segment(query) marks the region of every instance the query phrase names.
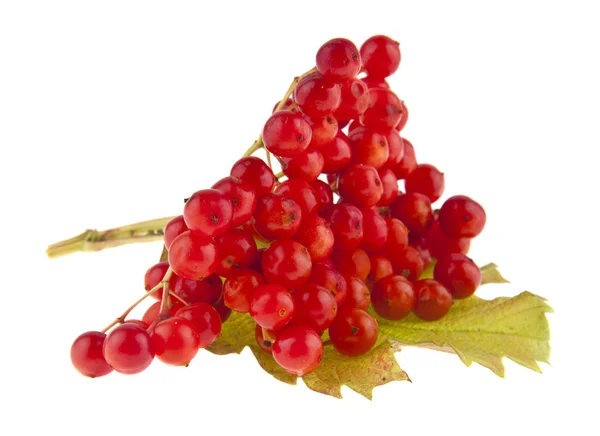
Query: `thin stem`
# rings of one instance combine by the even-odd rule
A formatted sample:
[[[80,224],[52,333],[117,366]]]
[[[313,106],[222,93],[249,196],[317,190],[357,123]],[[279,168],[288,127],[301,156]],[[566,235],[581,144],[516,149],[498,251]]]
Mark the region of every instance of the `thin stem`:
[[[191,304],[189,303],[178,295],[173,292],[174,291],[169,291],[169,296],[177,300],[183,304],[183,305],[188,306]]]
[[[153,322],[148,328],[148,332],[152,332],[155,326],[166,317],[170,308],[170,295],[169,282],[173,272],[172,268],[169,267],[166,272],[161,282],[162,288],[163,289],[160,307],[159,312],[156,318]]]
[[[46,251],[47,257],[54,258],[77,252],[93,252],[105,249],[133,243],[157,241],[163,239],[163,231],[165,226],[173,217],[166,217],[127,225],[106,230],[100,231],[93,229],[89,229],[77,236],[53,244],[48,247]]]
[[[272,169],[271,154],[265,147],[266,157],[268,167]]]
[[[285,176],[284,175],[284,174],[282,170],[280,173],[279,171],[276,175],[275,173],[275,178],[279,179]]]
[[[163,290],[165,285],[164,282],[170,280],[170,274],[168,278],[166,273],[161,281],[137,300],[118,317],[101,331],[104,333],[111,329],[114,325],[123,323],[130,312],[148,297],[162,288]]]

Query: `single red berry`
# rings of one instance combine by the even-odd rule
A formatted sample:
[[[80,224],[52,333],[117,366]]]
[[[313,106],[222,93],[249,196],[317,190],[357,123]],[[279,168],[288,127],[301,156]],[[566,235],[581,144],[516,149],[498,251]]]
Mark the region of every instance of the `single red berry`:
[[[256,243],[252,236],[244,230],[233,228],[223,235],[219,236],[215,241],[219,255],[219,263],[216,271],[219,276],[224,277],[229,277],[236,269],[249,267],[257,254],[257,248]]]
[[[143,325],[138,325],[139,327],[143,327],[145,330],[154,323],[159,315],[160,311],[161,301],[156,302],[149,307],[144,314],[141,321],[146,327],[141,326]],[[183,307],[182,303],[175,299],[171,299],[167,314],[161,315],[161,320],[167,319],[175,315],[176,312],[182,307]]]
[[[362,209],[363,221],[363,237],[360,246],[369,253],[377,252],[382,249],[386,242],[388,237],[388,228],[385,220],[375,208]]]
[[[291,320],[294,314],[295,310],[293,298],[289,291],[281,285],[273,284],[269,284],[260,286],[254,291],[250,300],[250,308],[249,312],[251,316],[257,324],[266,329],[279,330]]]
[[[314,72],[300,79],[294,90],[294,100],[301,111],[306,115],[313,118],[325,117],[333,113],[339,106],[341,101],[341,91],[340,86],[336,83],[323,77],[320,73]]]
[[[265,148],[276,156],[287,157],[292,157],[301,153],[307,148],[311,141],[312,137],[312,131],[310,125],[302,115],[289,111],[278,111],[272,115],[267,121],[263,129],[262,137]]]
[[[228,277],[223,286],[223,296],[225,305],[235,311],[243,313],[249,312],[250,302],[254,290],[265,283],[264,279],[258,272],[247,269],[240,269]]]
[[[388,160],[385,165],[385,168],[390,168],[393,172],[395,168],[399,166],[404,157],[405,153],[405,144],[399,133],[394,129],[389,129],[384,131],[386,138],[388,142],[389,154]],[[413,151],[413,157],[414,155],[414,148]]]
[[[199,190],[191,196],[187,201],[185,205],[183,214],[185,222],[188,228],[206,239],[210,238],[223,234],[231,227],[233,215],[233,208],[231,200],[222,192],[214,189]]]
[[[261,159],[256,157],[251,156],[242,158],[235,163],[231,170],[230,175],[239,179],[253,187],[255,189],[257,197],[261,197],[270,193],[273,187],[275,179],[273,172],[265,162]]]
[[[199,280],[210,275],[217,270],[219,256],[216,245],[211,241],[207,241],[205,237],[189,230],[176,237],[171,246],[168,256],[169,263],[174,272],[179,276],[186,279],[195,280]]]
[[[481,270],[472,260],[463,254],[453,253],[439,259],[434,268],[434,278],[448,289],[452,295],[454,299],[462,299],[473,295],[481,283]]]
[[[382,185],[383,191],[380,199],[376,206],[383,207],[388,206],[392,204],[398,195],[398,180],[393,171],[389,168],[383,168],[378,171],[379,175]]]
[[[249,184],[244,182],[240,179],[232,176],[228,176],[215,183],[211,188],[222,192],[231,200],[233,212],[232,217],[231,227],[238,227],[251,218],[255,210],[257,197],[255,189]]]
[[[433,221],[433,212],[431,207],[431,203],[428,197],[422,194],[409,192],[398,196],[394,202],[390,206],[390,212],[393,217],[398,219],[404,223],[409,230],[418,233],[426,233]]]
[[[178,366],[186,366],[196,355],[199,349],[200,340],[199,335],[193,324],[189,320],[175,316],[158,323],[154,329],[152,335],[152,339],[157,358],[166,364]]]
[[[445,201],[440,210],[439,217],[440,226],[443,232],[450,238],[454,239],[463,237],[472,238],[480,234],[485,225],[486,219],[485,211],[481,205],[467,196],[460,195],[452,197]]]
[[[185,223],[183,215],[181,215],[174,218],[167,223],[164,229],[164,244],[167,250],[170,249],[173,240],[182,233],[189,229]]]
[[[402,120],[404,106],[401,101],[394,92],[389,89],[383,88],[373,88],[369,90],[370,100],[369,107],[359,118],[361,125],[378,129],[392,129]]]
[[[401,58],[399,43],[384,35],[376,35],[366,40],[360,48],[360,53],[363,67],[369,77],[383,79],[394,73],[398,68]]]
[[[342,307],[345,308],[356,308],[364,310],[367,310],[370,304],[371,300],[370,292],[364,281],[361,280],[355,277],[349,277],[346,279],[347,287],[347,295]]]
[[[209,304],[201,302],[180,308],[175,315],[176,317],[185,319],[193,325],[198,334],[199,339],[198,346],[200,348],[205,348],[209,346],[217,339],[221,332],[222,324],[219,314],[215,308]]]
[[[341,86],[341,100],[340,105],[334,113],[335,117],[339,120],[352,120],[358,118],[361,114],[365,112],[369,105],[369,88],[363,80],[355,79],[344,81]]]
[[[409,235],[407,227],[405,226],[403,222],[395,218],[387,217],[385,221],[388,230],[386,243],[383,248],[383,252],[390,255],[401,252],[408,246],[409,240]]]
[[[432,224],[430,229],[427,234],[426,244],[431,254],[434,258],[439,259],[453,253],[458,253],[466,255],[469,251],[471,239],[464,237],[453,239],[448,237],[442,230],[439,224],[439,220],[436,219]]]
[[[365,127],[358,127],[351,132],[348,136],[352,149],[352,158],[354,163],[362,164],[371,166],[377,169],[381,168],[388,160],[389,156],[389,149],[387,136],[374,129]]]
[[[278,364],[288,372],[295,375],[300,376],[308,374],[317,368],[321,360],[323,353],[323,344],[319,335],[309,327],[297,325],[292,325],[287,327],[279,333],[272,347],[272,351],[273,357]]]
[[[214,273],[200,280],[191,280],[182,278],[174,275],[171,281],[171,290],[185,301],[191,304],[199,302],[204,302],[210,304],[216,303],[222,297],[222,282],[219,276]]]
[[[91,378],[100,377],[108,374],[114,370],[106,361],[103,354],[103,346],[106,338],[106,334],[98,331],[89,331],[76,338],[71,347],[70,355],[73,366],[83,375]]]
[[[417,164],[414,148],[411,142],[404,138],[402,138],[403,145],[404,143],[403,155],[399,163],[391,167],[394,172],[399,180],[406,179],[412,172],[416,168]]]
[[[259,199],[256,208],[254,226],[259,235],[268,240],[271,240],[291,237],[297,232],[301,225],[302,211],[299,205],[293,200],[281,195],[269,194]]]
[[[405,277],[398,275],[389,275],[375,282],[371,292],[371,303],[374,310],[383,318],[393,320],[400,320],[409,315],[415,304],[415,293],[412,285]]]
[[[357,47],[350,40],[342,38],[335,38],[323,44],[319,49],[316,56],[316,65],[317,69],[322,76],[333,81],[339,81],[353,79],[360,72],[361,66],[361,61],[359,51]]]
[[[414,314],[421,319],[427,321],[432,321],[439,320],[447,314],[451,308],[453,300],[450,292],[440,283],[435,280],[429,279],[425,279],[414,282],[415,298],[415,304],[413,310]]]
[[[339,308],[345,301],[347,293],[347,284],[345,278],[332,266],[321,262],[314,264],[309,278],[308,283],[313,283],[327,289],[335,298]]]
[[[355,276],[362,280],[365,280],[369,274],[371,265],[369,257],[365,251],[359,248],[357,248],[350,250],[346,250],[334,251],[331,258],[336,269],[344,276]]]
[[[408,280],[413,281],[417,280],[421,275],[424,267],[424,263],[418,251],[414,247],[408,246],[402,251],[393,253],[386,253],[392,264],[395,273],[406,277]]]
[[[323,332],[331,325],[337,313],[337,303],[334,296],[326,289],[316,284],[305,284],[294,291],[293,295],[294,301],[294,316],[291,323],[298,325],[305,325],[318,332]]]
[[[312,215],[303,221],[299,231],[295,235],[294,239],[308,249],[312,262],[315,263],[327,258],[332,252],[334,244],[334,235],[326,220],[317,215]]]
[[[348,138],[341,130],[332,141],[324,145],[319,149],[324,159],[324,163],[322,171],[325,174],[329,174],[336,173],[344,168],[350,163],[352,156],[351,147]]]
[[[338,249],[352,249],[358,247],[363,237],[363,217],[361,211],[354,205],[348,203],[334,204],[331,208],[322,212],[322,216],[327,220],[334,235],[335,244],[333,245]]]
[[[310,255],[306,247],[295,241],[291,240],[280,240],[272,243],[265,251],[262,258],[262,269],[264,277],[267,282],[281,285],[289,289],[293,289],[301,285],[307,281],[310,275],[312,266]]]
[[[370,272],[368,277],[369,283],[374,283],[381,279],[382,279],[393,274],[393,267],[388,257],[381,255],[373,255],[369,257],[370,263]]]
[[[306,119],[312,130],[312,138],[308,149],[317,149],[332,141],[338,133],[340,128],[337,119],[332,114],[319,118],[313,118],[307,117]]]
[[[299,206],[302,211],[302,217],[306,219],[312,214],[316,214],[318,207],[315,191],[309,183],[303,180],[297,179],[289,179],[276,186],[273,193],[291,199]]]
[[[316,180],[310,184],[315,192],[315,196],[317,200],[319,211],[333,204],[333,193],[330,186],[325,182],[321,180]]]
[[[169,267],[169,263],[165,261],[166,262],[160,262],[154,265],[147,270],[144,277],[144,287],[147,292],[151,290],[160,283],[161,283]],[[152,298],[153,297],[159,300],[162,298],[162,289],[159,289],[152,294]],[[170,286],[172,286],[173,276],[170,281]]]
[[[107,336],[104,342],[103,349],[103,355],[106,361],[115,371],[125,374],[135,374],[140,372],[147,368],[151,363],[155,355],[154,346],[150,334],[145,330],[135,324],[125,323],[113,329]]]
[[[335,349],[342,354],[349,356],[359,356],[364,354],[371,350],[377,341],[378,335],[378,323],[373,317],[363,310],[355,308],[346,308],[339,311],[339,312],[329,329],[330,338]]]
[[[377,171],[374,167],[360,164],[350,164],[341,175],[339,181],[339,190],[340,196],[346,200],[350,201],[363,207],[370,207],[375,205],[380,199],[383,193],[383,187]]]
[[[308,148],[308,150],[297,156],[290,158],[279,158],[283,172],[289,179],[299,179],[308,183],[315,181],[321,173],[324,163],[323,155],[317,150]]]
[[[405,180],[405,186],[406,192],[413,192],[422,194],[428,197],[432,203],[439,199],[443,193],[445,185],[444,178],[444,174],[439,171],[435,166],[428,164],[419,164]]]

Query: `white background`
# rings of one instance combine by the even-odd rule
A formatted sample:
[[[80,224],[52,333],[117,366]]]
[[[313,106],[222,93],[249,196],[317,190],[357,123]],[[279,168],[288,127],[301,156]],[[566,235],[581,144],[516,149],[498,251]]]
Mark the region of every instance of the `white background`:
[[[398,1],[164,2],[4,1],[0,7],[0,127],[2,214],[2,303],[0,357],[0,434],[244,434],[461,434],[518,435],[570,430],[574,434],[595,434],[598,390],[597,369],[598,265],[597,164],[599,104],[598,25],[592,2],[402,2]],[[332,37],[348,37],[360,45],[369,35],[384,33],[401,42],[402,64],[390,83],[411,111],[405,135],[414,143],[419,161],[435,164],[446,173],[446,196],[465,193],[485,205],[489,223],[470,251],[477,262],[495,261],[512,284],[480,289],[479,296],[514,295],[526,289],[547,297],[552,307],[552,366],[542,364],[542,376],[508,361],[505,380],[477,365],[465,368],[456,356],[409,348],[396,355],[414,383],[393,383],[376,389],[372,403],[344,387],[342,401],[274,380],[260,369],[249,352],[221,358],[202,351],[188,369],[168,368],[156,361],[145,373],[130,377],[117,374],[93,381],[80,376],[72,369],[68,355],[72,340],[83,331],[102,328],[142,293],[142,275],[160,254],[159,242],[49,260],[43,255],[46,245],[93,227],[101,229],[181,212],[183,198],[228,174],[231,165],[253,140],[292,78],[313,66],[317,47]]]

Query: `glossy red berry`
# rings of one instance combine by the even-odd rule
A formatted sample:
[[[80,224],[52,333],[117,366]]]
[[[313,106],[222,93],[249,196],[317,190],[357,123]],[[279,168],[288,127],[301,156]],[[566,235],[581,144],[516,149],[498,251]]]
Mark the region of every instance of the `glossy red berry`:
[[[185,301],[191,304],[199,302],[204,302],[210,304],[216,303],[222,297],[222,282],[220,278],[217,274],[214,273],[200,280],[191,280],[182,278],[178,276],[173,276],[171,280],[171,290]]]
[[[239,159],[233,166],[231,170],[230,175],[239,179],[253,187],[255,189],[257,197],[261,197],[271,192],[275,180],[273,172],[263,160],[256,157],[251,156]]]
[[[328,222],[334,234],[335,247],[340,250],[344,249],[348,250],[358,247],[363,237],[363,217],[361,211],[354,205],[348,203],[334,204],[330,209],[323,212],[322,215]]]
[[[295,235],[294,239],[307,248],[311,257],[312,262],[315,263],[327,258],[332,252],[334,244],[334,235],[325,219],[317,215],[312,215],[303,221],[299,231]]]
[[[195,192],[185,203],[183,215],[186,224],[189,229],[194,231],[196,235],[206,238],[211,238],[225,233],[232,226],[233,210],[233,206],[231,200],[221,191],[214,189],[206,189]]]
[[[250,308],[249,313],[256,323],[262,327],[268,329],[276,330],[280,329],[288,323],[293,317],[295,310],[293,298],[289,291],[281,285],[273,284],[259,286],[253,293],[250,300]]]
[[[385,220],[388,232],[385,246],[383,248],[383,252],[389,255],[402,252],[408,245],[409,239],[408,229],[403,222],[395,218],[387,217]]]
[[[325,174],[330,174],[338,172],[350,163],[352,156],[351,146],[347,137],[343,132],[339,132],[334,139],[334,140],[323,146],[319,149],[323,157],[324,161],[322,172]]]
[[[360,123],[364,126],[379,129],[392,129],[402,120],[404,106],[401,101],[394,92],[389,89],[383,88],[373,88],[369,90],[370,102],[369,107],[359,118]]]
[[[359,356],[364,354],[371,350],[377,341],[378,335],[378,323],[373,317],[363,310],[355,308],[346,308],[339,311],[339,312],[329,329],[330,338],[335,349],[342,354],[349,356]]]
[[[219,261],[216,272],[220,277],[229,277],[236,269],[249,267],[257,254],[257,248],[256,243],[252,236],[244,230],[233,228],[223,235],[219,236],[215,241],[219,255]]]
[[[345,308],[356,308],[364,310],[367,310],[371,301],[370,292],[364,281],[354,277],[349,277],[346,279],[347,287],[347,295],[342,307]]]
[[[309,183],[303,180],[297,179],[289,179],[276,186],[273,193],[291,199],[299,206],[302,211],[302,216],[305,220],[307,218],[312,214],[316,214],[318,207],[315,191]]]
[[[434,268],[434,278],[448,289],[452,295],[454,299],[462,299],[473,295],[481,283],[481,270],[472,260],[463,254],[453,253],[439,259]]]
[[[326,289],[315,284],[304,284],[293,292],[295,313],[292,322],[294,324],[307,326],[318,332],[323,332],[331,325],[337,313],[337,303],[335,297]]]
[[[434,258],[439,259],[453,253],[458,253],[466,255],[469,251],[471,238],[462,237],[454,239],[450,238],[442,231],[438,220],[434,220],[428,233],[427,234],[426,244],[431,254]]]
[[[373,255],[369,257],[370,263],[370,270],[369,274],[368,279],[370,283],[374,283],[383,278],[389,276],[393,274],[393,267],[391,262],[388,257],[381,255]]]
[[[313,118],[307,117],[306,120],[310,124],[312,131],[312,137],[309,149],[316,150],[332,141],[339,132],[339,124],[336,118],[332,115],[328,115],[320,118]]]
[[[177,275],[183,278],[193,280],[199,280],[210,275],[217,270],[219,257],[216,245],[211,241],[207,241],[205,237],[189,230],[178,236],[173,242],[169,251],[168,257],[170,266]]]
[[[240,269],[228,277],[223,286],[223,296],[225,305],[235,311],[243,313],[249,312],[250,302],[254,290],[265,283],[264,278],[258,272],[247,269]]]
[[[378,171],[382,186],[383,191],[380,199],[376,206],[385,207],[391,205],[398,196],[398,180],[394,173],[391,169],[387,168],[383,168]]]
[[[416,157],[413,145],[406,139],[402,137],[402,141],[404,145],[403,151],[403,155],[399,163],[394,166],[391,166],[391,168],[394,172],[399,180],[405,179],[413,172],[417,165]]]
[[[399,133],[394,129],[389,129],[384,132],[388,143],[389,153],[388,161],[387,161],[384,168],[388,168],[392,170],[400,164],[404,156],[405,152],[405,144]]]
[[[103,354],[103,346],[106,338],[106,334],[98,331],[89,331],[76,338],[71,347],[70,355],[73,366],[83,375],[91,378],[100,377],[108,374],[114,370],[106,361]]]
[[[145,330],[154,323],[159,315],[160,311],[161,301],[156,302],[149,307],[144,314],[141,321],[142,324],[136,324]],[[167,313],[160,316],[160,320],[167,319],[175,315],[175,314],[183,305],[177,300],[171,298]]]
[[[423,234],[429,229],[434,219],[431,203],[428,197],[422,194],[409,192],[398,196],[394,202],[390,205],[390,212],[393,217],[398,219],[403,222],[410,231]]]
[[[265,337],[264,332],[262,327],[257,324],[255,328],[255,338],[257,343],[263,351],[267,352],[268,354],[272,354],[273,338],[269,336]]]
[[[316,180],[310,184],[313,187],[317,201],[319,211],[333,204],[333,193],[330,186],[325,182],[321,180]]]
[[[392,320],[399,320],[409,315],[415,304],[415,293],[412,284],[405,277],[398,275],[389,275],[375,282],[371,292],[371,303],[373,308],[381,317]]]
[[[347,284],[345,278],[335,268],[324,263],[315,263],[313,266],[308,282],[318,285],[326,289],[335,297],[338,307],[340,307],[345,301],[347,293]]]
[[[352,158],[354,163],[362,164],[374,167],[375,169],[379,169],[388,161],[389,153],[388,139],[385,135],[374,129],[363,127],[358,127],[349,133],[348,137],[352,148]]]
[[[388,236],[388,228],[385,220],[375,208],[362,209],[363,221],[363,237],[360,245],[366,252],[371,253],[379,251],[386,243]]]
[[[150,335],[147,331],[136,325],[131,323],[126,323],[114,328],[109,334],[104,341],[103,350],[103,355],[107,363],[116,371],[125,374],[135,374],[140,372],[147,368],[151,363],[155,355],[154,346]]]
[[[238,227],[251,218],[255,210],[257,198],[255,189],[249,184],[244,182],[240,179],[232,176],[228,176],[215,183],[212,188],[223,192],[231,201],[233,210],[231,227]]]
[[[432,203],[439,199],[443,194],[445,185],[444,174],[438,170],[435,166],[428,164],[419,164],[405,180],[405,188],[407,193],[411,192],[423,194],[423,195],[427,196]]]
[[[193,323],[187,319],[175,316],[158,323],[152,333],[152,339],[156,355],[156,357],[164,363],[177,366],[186,366],[196,355],[199,349],[200,341],[199,335]]]
[[[366,83],[359,79],[351,79],[343,82],[341,86],[341,100],[340,105],[334,113],[335,117],[339,120],[350,120],[355,119],[363,113],[365,112],[369,105],[369,90]]]
[[[398,68],[401,58],[399,43],[384,35],[376,35],[366,40],[362,45],[360,49],[360,53],[362,61],[363,68],[371,78],[383,79],[394,73]]]
[[[282,195],[268,194],[258,200],[254,218],[255,216],[254,226],[259,235],[268,240],[272,240],[292,237],[300,228],[302,216],[302,211],[299,205],[293,200]]]
[[[306,115],[313,118],[325,117],[333,113],[339,106],[341,101],[341,91],[340,86],[336,83],[323,77],[320,73],[315,72],[301,78],[294,90],[294,100],[301,111]]]
[[[291,111],[278,111],[272,115],[267,121],[263,129],[262,137],[265,148],[276,156],[287,157],[292,157],[300,154],[307,148],[311,141],[312,137],[312,131],[310,126],[303,116]]]
[[[388,257],[392,264],[395,273],[406,277],[408,280],[413,281],[417,280],[421,275],[423,271],[424,265],[423,259],[421,257],[419,252],[413,247],[407,246],[403,251],[399,252],[387,253]]]
[[[273,357],[278,364],[288,372],[295,375],[300,376],[308,374],[317,368],[321,360],[323,353],[323,344],[319,335],[313,330],[307,326],[295,325],[290,325],[279,333],[272,347],[272,351]]]
[[[198,348],[205,348],[211,345],[217,339],[221,332],[222,324],[220,316],[216,309],[209,304],[200,302],[180,308],[175,314],[176,317],[185,319],[193,325],[198,334],[199,341]]]
[[[335,38],[323,44],[319,49],[316,56],[316,65],[317,69],[322,76],[333,81],[340,81],[353,79],[360,72],[361,66],[361,60],[359,50],[350,40],[342,38]]]
[[[312,266],[311,258],[307,248],[295,241],[291,240],[280,240],[272,243],[265,251],[262,258],[262,269],[265,280],[269,283],[279,284],[289,289],[293,289],[307,282],[310,275]]]
[[[183,215],[181,215],[174,218],[165,225],[164,232],[164,244],[168,251],[171,245],[173,240],[179,235],[185,231],[190,230],[185,223]]]
[[[425,279],[414,282],[415,298],[415,304],[413,310],[414,314],[421,319],[427,321],[434,321],[440,319],[446,315],[451,308],[453,300],[450,292],[440,283],[435,280],[429,279]]]
[[[357,277],[362,280],[366,280],[366,279],[370,272],[371,265],[369,257],[365,251],[359,248],[357,248],[350,250],[346,250],[334,251],[331,258],[336,269],[345,277],[352,276]]]
[[[481,205],[467,196],[460,195],[452,197],[445,201],[440,210],[439,217],[440,226],[443,232],[450,238],[454,239],[463,237],[472,238],[480,234],[485,225],[486,219],[485,211]]]
[[[152,289],[160,283],[161,283],[169,267],[169,263],[165,261],[166,262],[160,262],[150,267],[146,272],[144,278],[144,287],[146,291],[150,291]],[[153,297],[159,300],[162,298],[162,288],[152,294]],[[172,287],[173,278],[170,280],[170,284]]]
[[[299,155],[292,158],[279,158],[283,172],[289,179],[300,179],[309,183],[315,181],[321,173],[324,164],[324,160],[322,155],[317,149],[309,149]]]
[[[378,203],[383,193],[383,187],[377,171],[374,167],[360,164],[352,164],[347,167],[341,175],[339,179],[339,193],[342,198],[363,207],[371,207]]]

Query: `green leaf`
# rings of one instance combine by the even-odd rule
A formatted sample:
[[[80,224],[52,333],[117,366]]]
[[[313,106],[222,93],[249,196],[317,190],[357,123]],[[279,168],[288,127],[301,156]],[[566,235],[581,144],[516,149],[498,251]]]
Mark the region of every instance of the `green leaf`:
[[[509,283],[509,281],[504,278],[500,273],[496,264],[490,263],[480,268],[481,272],[482,280],[481,284],[496,283]]]
[[[234,353],[238,354],[248,345],[256,345],[255,334],[255,323],[249,315],[236,312],[232,312],[227,321],[223,324],[221,333],[219,337],[207,350],[215,354],[222,355]]]
[[[386,334],[390,340],[404,344],[440,347],[453,350],[468,367],[474,361],[490,369],[497,375],[503,377],[504,373],[503,357],[507,357],[519,364],[536,371],[541,372],[537,362],[548,362],[550,350],[549,339],[550,334],[546,313],[553,311],[544,299],[529,292],[524,292],[513,298],[501,297],[490,301],[474,297],[456,301],[448,314],[440,320],[432,322],[425,322],[412,315],[401,321],[390,321],[378,317],[380,334]]]

